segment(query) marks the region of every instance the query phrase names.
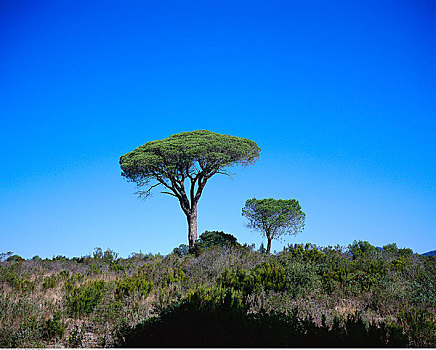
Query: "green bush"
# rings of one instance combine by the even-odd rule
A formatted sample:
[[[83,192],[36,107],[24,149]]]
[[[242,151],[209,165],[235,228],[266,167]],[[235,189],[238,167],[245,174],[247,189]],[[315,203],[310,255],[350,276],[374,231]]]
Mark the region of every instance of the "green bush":
[[[314,262],[319,263],[325,259],[325,254],[321,251],[314,245],[310,244],[296,244],[290,245],[284,248],[283,252],[279,255],[281,259],[292,260],[296,260],[300,262]]]
[[[174,248],[172,253],[180,257],[185,256],[189,254],[189,246],[185,244],[182,244],[178,247]]]
[[[143,265],[139,268],[137,274],[143,278],[148,281],[153,281],[153,285],[157,287],[165,287],[171,284],[184,281],[186,279],[186,275],[179,265],[180,261],[173,255],[168,255],[166,258],[153,261],[149,261]]]
[[[25,259],[18,255],[11,255],[13,256],[9,256],[6,260],[6,262],[21,262],[25,261]]]
[[[416,305],[420,305],[426,307],[431,307],[436,308],[436,275],[432,274],[427,271],[423,269],[417,269],[417,273],[414,279],[409,283],[408,287],[410,297],[412,302]]]
[[[222,231],[204,231],[199,237],[199,238],[192,249],[190,249],[190,253],[192,253],[198,256],[202,250],[215,246],[224,246],[229,247],[236,246],[240,246],[236,239],[233,235],[226,233]]]
[[[42,337],[44,340],[61,339],[64,335],[66,326],[64,322],[61,321],[61,316],[60,312],[58,312],[53,315],[53,318],[50,318],[44,321],[42,329]]]
[[[94,308],[100,303],[103,297],[105,289],[105,281],[101,280],[93,281],[77,287],[73,287],[70,285],[66,285],[65,303],[67,308],[72,316],[81,318],[80,317],[84,315],[88,315],[93,312]]]
[[[308,263],[297,262],[293,262],[286,265],[285,269],[286,291],[288,293],[294,298],[308,295],[318,291],[321,285],[321,277],[317,273],[317,268],[315,265]]]
[[[55,288],[57,284],[57,277],[54,275],[50,276],[45,276],[44,279],[42,286],[45,289]]]
[[[151,291],[153,287],[153,283],[145,276],[140,274],[135,274],[131,277],[126,277],[120,282],[118,284],[116,288],[115,295],[117,299],[121,299],[126,296],[131,296],[137,293],[144,297],[148,296]]]
[[[218,279],[218,283],[223,287],[241,291],[246,295],[262,290],[272,290],[277,292],[286,290],[288,286],[284,267],[275,261],[270,261],[268,262],[264,262],[249,270],[239,269],[226,269]]]
[[[412,307],[407,310],[403,309],[397,316],[400,323],[405,330],[410,339],[410,342],[413,347],[434,347],[436,344],[436,318],[434,313]]]
[[[71,275],[70,271],[66,270],[61,270],[63,271],[60,271],[58,275],[61,280],[67,280],[70,276]]]
[[[350,244],[348,248],[354,260],[355,259],[363,257],[371,257],[375,255],[378,251],[377,248],[366,241],[358,241],[354,240],[352,244]]]

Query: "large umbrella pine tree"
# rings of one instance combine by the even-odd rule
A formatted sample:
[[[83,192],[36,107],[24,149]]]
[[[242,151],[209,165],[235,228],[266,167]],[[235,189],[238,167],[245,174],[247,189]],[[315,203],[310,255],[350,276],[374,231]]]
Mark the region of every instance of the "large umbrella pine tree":
[[[137,186],[145,189],[138,191],[139,196],[145,198],[149,196],[153,188],[160,186],[165,189],[161,192],[177,198],[188,222],[188,235],[189,247],[193,247],[197,238],[197,205],[207,181],[215,174],[229,175],[227,168],[233,165],[240,164],[246,166],[254,163],[258,158],[261,150],[253,140],[215,133],[205,130],[178,133],[162,140],[148,142],[132,151],[120,157],[120,164],[123,176],[129,181],[135,182]]]

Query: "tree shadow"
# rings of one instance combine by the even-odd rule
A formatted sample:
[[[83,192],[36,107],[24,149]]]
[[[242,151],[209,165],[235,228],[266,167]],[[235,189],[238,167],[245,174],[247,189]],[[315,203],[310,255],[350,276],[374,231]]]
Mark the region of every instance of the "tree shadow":
[[[185,302],[167,310],[157,317],[150,318],[132,327],[125,326],[120,328],[116,335],[118,347],[404,347],[408,346],[408,340],[400,327],[383,323],[373,324],[366,324],[358,314],[348,316],[346,320],[335,319],[333,327],[329,327],[324,323],[319,327],[313,320],[299,318],[296,311],[290,314],[261,312],[254,314],[248,314],[241,308],[226,305],[202,306],[195,305]]]

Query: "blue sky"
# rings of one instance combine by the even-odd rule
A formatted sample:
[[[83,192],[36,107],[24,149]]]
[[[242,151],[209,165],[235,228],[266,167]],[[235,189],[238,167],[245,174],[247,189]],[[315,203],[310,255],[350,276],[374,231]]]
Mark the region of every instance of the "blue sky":
[[[136,187],[120,177],[119,157],[146,142],[181,132],[202,129],[252,139],[263,149],[256,165],[238,170],[232,179],[216,176],[209,181],[199,203],[198,231],[219,230],[234,234],[240,242],[261,244],[261,236],[245,227],[241,210],[247,198],[297,198],[306,214],[306,227],[302,234],[273,243],[273,249],[280,250],[284,244],[310,242],[322,246],[351,243],[355,238],[380,246],[393,242],[421,253],[436,249],[436,35],[436,5],[428,1],[72,1],[35,1],[3,0],[0,5],[0,252],[12,251],[25,257],[80,256],[93,251],[94,247],[111,248],[124,256],[140,251],[166,254],[181,243],[187,243],[187,222],[175,198],[157,193],[145,202],[135,197]]]

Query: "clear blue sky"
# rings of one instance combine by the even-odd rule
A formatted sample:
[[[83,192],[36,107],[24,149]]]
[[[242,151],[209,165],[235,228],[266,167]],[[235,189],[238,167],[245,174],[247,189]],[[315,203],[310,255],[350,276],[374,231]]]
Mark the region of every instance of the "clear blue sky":
[[[120,176],[119,157],[146,142],[181,132],[202,129],[252,139],[263,149],[258,164],[239,171],[233,179],[215,176],[207,185],[199,204],[198,230],[223,230],[236,236],[240,242],[261,244],[261,236],[245,227],[241,210],[247,198],[297,198],[307,216],[304,232],[272,245],[278,251],[287,243],[311,242],[320,245],[347,245],[354,240],[367,240],[378,247],[392,242],[420,253],[436,249],[436,7],[433,1],[256,1],[252,0],[180,1],[36,1],[2,0],[0,10],[0,252],[12,251],[25,257],[79,256],[92,252],[94,247],[111,248],[124,256],[140,251],[166,254],[181,243],[187,243],[187,222],[175,198],[157,193],[145,202],[135,198],[136,187]]]

